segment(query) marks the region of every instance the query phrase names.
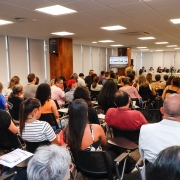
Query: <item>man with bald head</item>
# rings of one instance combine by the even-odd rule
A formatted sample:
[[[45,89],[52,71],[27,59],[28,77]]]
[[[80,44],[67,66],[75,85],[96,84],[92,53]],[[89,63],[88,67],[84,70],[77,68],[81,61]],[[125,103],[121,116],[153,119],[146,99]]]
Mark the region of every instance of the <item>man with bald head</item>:
[[[153,162],[159,153],[161,151],[166,148],[171,146],[180,145],[180,95],[178,94],[170,94],[164,101],[163,106],[160,110],[163,115],[163,120],[158,123],[149,124],[141,126],[139,141],[139,150],[142,158],[147,160],[150,162]]]

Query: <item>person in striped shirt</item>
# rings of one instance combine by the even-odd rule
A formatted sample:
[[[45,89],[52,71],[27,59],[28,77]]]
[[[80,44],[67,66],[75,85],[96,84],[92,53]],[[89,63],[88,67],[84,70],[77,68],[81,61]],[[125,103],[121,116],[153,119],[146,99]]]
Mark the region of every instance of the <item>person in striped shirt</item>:
[[[30,98],[21,103],[19,114],[20,125],[19,126],[18,132],[23,139],[29,142],[37,142],[48,141],[55,144],[60,144],[59,138],[57,137],[49,123],[43,121],[37,120],[40,117],[41,113],[41,105],[39,100],[34,98]]]

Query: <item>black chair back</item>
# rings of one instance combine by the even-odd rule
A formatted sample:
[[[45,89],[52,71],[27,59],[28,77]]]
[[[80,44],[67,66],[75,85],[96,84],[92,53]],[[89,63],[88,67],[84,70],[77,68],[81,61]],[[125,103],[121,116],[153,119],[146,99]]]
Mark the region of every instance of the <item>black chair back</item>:
[[[26,146],[27,150],[28,151],[32,153],[34,153],[38,147],[46,145],[50,145],[50,142],[48,141],[35,142],[31,142],[25,141],[26,142]]]
[[[98,96],[100,91],[95,91],[91,90],[91,100],[97,100]]]
[[[73,155],[74,162],[76,166],[77,170],[81,172],[83,176],[93,179],[105,179],[114,180],[108,157],[107,153],[104,151],[80,151],[76,154],[78,155]]]
[[[136,109],[139,111],[143,114],[146,120],[150,123],[156,123],[161,121],[162,119],[162,115],[159,109]]]
[[[138,144],[139,138],[140,129],[138,130],[132,131],[128,131],[122,130],[112,127],[110,128],[112,128],[114,137],[123,137],[137,144]]]
[[[41,114],[40,118],[39,119],[40,121],[44,121],[48,122],[51,126],[56,126],[57,130],[59,128],[56,120],[53,113],[48,113],[46,114]]]

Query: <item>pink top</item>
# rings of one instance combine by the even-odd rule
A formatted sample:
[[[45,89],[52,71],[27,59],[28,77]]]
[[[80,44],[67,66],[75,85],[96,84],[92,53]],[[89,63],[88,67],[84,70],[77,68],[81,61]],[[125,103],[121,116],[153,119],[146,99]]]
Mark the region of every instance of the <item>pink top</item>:
[[[118,89],[121,90],[122,90],[128,93],[131,98],[136,98],[140,99],[141,97],[138,93],[135,87],[131,86],[124,86]]]
[[[52,85],[54,86],[51,86],[51,99],[56,100],[58,103],[60,107],[64,104],[65,104],[65,102],[62,98],[66,97],[65,96],[64,90],[63,92],[62,89],[56,86],[57,85]]]

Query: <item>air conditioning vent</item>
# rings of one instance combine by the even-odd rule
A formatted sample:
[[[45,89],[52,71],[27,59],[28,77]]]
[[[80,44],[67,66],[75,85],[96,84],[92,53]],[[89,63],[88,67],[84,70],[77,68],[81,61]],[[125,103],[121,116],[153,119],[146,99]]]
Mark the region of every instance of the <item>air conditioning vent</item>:
[[[134,31],[130,32],[126,32],[121,34],[132,36],[135,35],[133,36],[137,35],[135,36],[142,35],[150,35],[150,33],[145,31]]]
[[[16,18],[14,18],[13,21],[16,22],[24,22],[28,20],[26,18],[18,17]]]

